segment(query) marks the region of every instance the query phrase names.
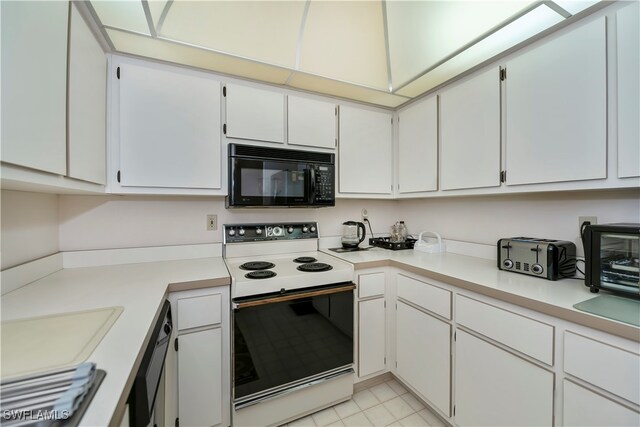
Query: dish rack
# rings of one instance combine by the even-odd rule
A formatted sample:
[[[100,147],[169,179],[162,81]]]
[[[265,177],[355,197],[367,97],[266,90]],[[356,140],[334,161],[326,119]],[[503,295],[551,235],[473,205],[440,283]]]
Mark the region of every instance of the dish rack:
[[[392,242],[390,237],[380,237],[376,238],[369,238],[369,245],[386,249],[393,250],[398,250],[413,249],[415,244],[416,240],[415,238],[408,237],[405,241],[401,242]]]

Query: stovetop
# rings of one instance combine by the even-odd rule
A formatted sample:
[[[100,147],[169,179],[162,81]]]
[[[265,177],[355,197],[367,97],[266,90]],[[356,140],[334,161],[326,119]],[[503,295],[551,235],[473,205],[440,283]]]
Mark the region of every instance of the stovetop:
[[[316,251],[268,255],[254,255],[247,257],[227,258],[225,260],[231,276],[232,298],[295,290],[316,286],[347,282],[351,282],[353,278],[353,265],[328,254]],[[260,261],[273,264],[273,267],[259,270],[249,270],[240,266],[246,263],[253,263]],[[315,259],[315,261],[306,263],[297,262],[293,260],[301,257]],[[252,276],[269,276],[268,272],[276,273],[271,277],[263,277],[254,278],[246,276],[258,272]],[[328,264],[329,269],[321,269],[318,264]],[[302,271],[301,269],[309,269],[314,271]]]

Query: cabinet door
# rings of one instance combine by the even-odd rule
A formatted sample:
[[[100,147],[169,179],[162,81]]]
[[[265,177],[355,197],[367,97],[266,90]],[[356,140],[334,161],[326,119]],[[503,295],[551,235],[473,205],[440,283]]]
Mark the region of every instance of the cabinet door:
[[[640,116],[640,65],[640,6],[638,2],[633,3],[617,11],[617,68],[618,90],[618,177],[631,177],[640,176],[640,126],[637,121]]]
[[[434,96],[425,100],[413,105],[399,113],[398,130],[399,134],[398,145],[399,158],[398,169],[398,190],[400,194],[431,191],[437,190],[438,166],[437,96]]]
[[[506,155],[507,185],[569,181],[606,178],[607,142],[607,102],[605,17],[602,17],[534,48],[507,62],[506,95]]]
[[[293,96],[288,96],[288,144],[335,149],[336,145],[336,105],[331,103]]]
[[[456,371],[455,376],[455,423],[460,426],[477,426],[481,425],[502,426],[552,426],[553,406],[554,374],[478,338],[458,329],[455,352]]]
[[[235,138],[284,143],[284,127],[285,95],[280,93],[232,84],[226,84],[226,137]]]
[[[107,67],[105,53],[73,3],[71,11],[69,50],[68,119],[69,124],[68,135],[68,176],[75,178],[100,184],[105,184],[106,164],[106,75]]]
[[[490,187],[500,186],[500,91],[499,68],[495,67],[480,73],[441,93],[440,98],[441,152],[441,189],[447,190]]]
[[[69,6],[68,1],[8,1],[1,4],[1,71],[2,75],[1,92],[2,102],[1,123],[1,154],[1,161],[61,175],[66,175],[66,112],[67,80],[67,42]]]
[[[222,422],[222,344],[221,329],[217,328],[181,335],[179,337],[178,368],[178,401],[180,424],[187,426],[213,426]]]
[[[397,374],[405,381],[446,415],[450,416],[450,380],[451,376],[450,353],[450,325],[400,301],[397,303],[396,340]]]
[[[613,401],[572,382],[563,380],[563,425],[580,427],[593,426],[636,426],[640,425],[640,414]]]
[[[197,188],[218,189],[221,185],[220,83],[205,75],[174,69],[170,70],[126,63],[120,65],[120,182],[122,186],[181,188]]]
[[[385,302],[384,298],[375,299],[359,302],[359,330],[358,375],[362,377],[385,369],[386,364],[385,355]]]
[[[392,131],[391,114],[350,107],[341,106],[339,114],[339,189],[340,193],[390,194],[392,182]]]

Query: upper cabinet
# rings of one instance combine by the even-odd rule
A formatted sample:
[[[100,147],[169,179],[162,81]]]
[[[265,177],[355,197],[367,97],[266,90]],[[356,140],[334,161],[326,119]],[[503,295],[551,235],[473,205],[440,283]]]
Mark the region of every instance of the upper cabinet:
[[[390,195],[392,190],[392,114],[360,108],[341,106],[339,112],[339,149],[338,153],[339,171],[339,193],[345,193],[365,195]]]
[[[262,141],[281,143],[285,143],[285,95],[278,92],[233,84],[227,84],[225,88],[226,104],[226,137]]]
[[[500,131],[500,91],[499,68],[494,67],[475,75],[443,91],[440,96],[441,154],[441,189],[448,190],[490,187],[500,186],[500,152],[501,148]]]
[[[324,148],[334,149],[337,144],[336,128],[337,124],[337,106],[332,103],[290,95],[288,97],[288,144]]]
[[[64,1],[38,2],[2,1],[1,20],[2,126],[2,161],[13,164],[65,176],[67,170],[66,163],[67,155],[66,148],[67,56],[69,3]]]
[[[398,118],[398,193],[404,195],[438,190],[438,112],[437,97],[433,96],[427,99],[412,105],[399,113]]]
[[[607,177],[607,77],[606,26],[605,17],[601,17],[524,52],[506,63],[505,106],[506,124],[505,128],[507,185],[602,179]]]
[[[68,173],[70,177],[100,184],[105,184],[106,176],[106,81],[107,67],[106,58],[101,46],[93,36],[88,26],[78,11],[76,5],[72,4],[70,21],[68,105],[69,112],[68,123]]]
[[[200,190],[221,190],[221,110],[220,83],[210,75],[174,67],[130,61],[116,61],[114,76],[118,90],[118,102],[114,102],[112,117],[117,117],[113,134],[120,136],[114,145],[119,163],[111,172],[116,174],[119,182],[114,192],[143,192],[142,187],[195,189]],[[162,193],[162,189],[152,191]]]
[[[640,126],[638,122],[640,115],[640,68],[640,4],[636,1],[617,11],[617,78],[618,86],[617,90],[618,104],[618,177],[623,178],[640,176]]]

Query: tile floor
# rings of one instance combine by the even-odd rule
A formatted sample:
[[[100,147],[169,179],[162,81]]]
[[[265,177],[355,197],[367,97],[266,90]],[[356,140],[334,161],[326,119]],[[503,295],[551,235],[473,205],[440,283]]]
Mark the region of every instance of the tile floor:
[[[443,427],[447,426],[397,381],[392,379],[356,392],[350,400],[328,408],[292,422],[284,426],[293,427],[355,426],[359,427],[398,426],[409,426],[416,427],[420,426]]]

